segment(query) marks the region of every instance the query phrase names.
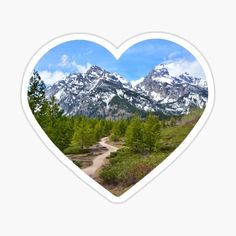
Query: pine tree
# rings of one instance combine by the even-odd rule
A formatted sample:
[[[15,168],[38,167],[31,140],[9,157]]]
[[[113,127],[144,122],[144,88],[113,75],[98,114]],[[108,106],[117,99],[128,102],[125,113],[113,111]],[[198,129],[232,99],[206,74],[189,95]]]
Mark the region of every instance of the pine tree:
[[[113,122],[110,120],[105,120],[105,121],[102,127],[103,127],[102,134],[103,136],[107,136],[111,134],[111,131],[113,126]]]
[[[30,79],[28,90],[28,101],[32,112],[40,125],[45,132],[52,141],[60,150],[64,150],[70,144],[73,132],[72,120],[68,117],[63,116],[63,110],[61,110],[55,100],[55,97],[51,97],[48,101],[45,96],[45,91],[46,87],[43,81],[42,81],[38,72],[34,71]]]
[[[150,152],[151,152],[155,149],[155,145],[160,135],[160,125],[159,121],[153,114],[149,114],[145,121],[143,129],[143,141],[145,148],[146,149]]]
[[[94,132],[95,140],[98,141],[100,140],[103,135],[103,128],[101,120],[97,121],[97,122],[94,128]]]
[[[121,119],[119,122],[119,126],[120,136],[123,137],[125,136],[125,133],[127,128],[127,124],[128,124],[125,120]]]
[[[60,109],[58,105],[55,101],[55,97],[51,97],[50,99],[44,107],[45,107],[45,111],[43,114],[43,120],[41,121],[42,127],[50,138],[54,143],[60,150],[64,150],[67,146],[68,147],[71,141],[73,133],[73,120],[63,115],[64,111]]]
[[[43,129],[47,127],[46,123],[49,123],[50,117],[49,119],[50,114],[49,109],[49,103],[45,96],[45,92],[46,86],[42,80],[38,72],[34,71],[31,77],[29,82],[28,93],[28,102],[31,110],[36,119],[39,123]]]
[[[119,141],[121,137],[120,123],[119,121],[115,121],[113,125],[113,127],[111,133],[111,140],[114,141]]]
[[[132,151],[137,152],[143,152],[143,128],[142,123],[137,113],[132,119],[127,129],[125,137],[126,144]]]
[[[74,146],[78,145],[81,150],[82,150],[89,147],[90,146],[94,143],[94,134],[86,118],[84,116],[81,121],[76,121],[75,125],[75,129],[74,134],[72,140],[72,146]]]
[[[43,105],[44,105],[46,99],[45,98],[45,91],[46,87],[44,83],[41,79],[38,72],[36,71],[34,71],[31,77],[29,82],[28,93],[28,100],[31,110],[34,115],[41,110]]]
[[[52,140],[59,149],[63,151],[66,148],[70,145],[74,130],[73,129],[73,122],[70,118],[65,116],[61,116],[61,117],[56,119],[53,125],[52,132],[50,135]]]

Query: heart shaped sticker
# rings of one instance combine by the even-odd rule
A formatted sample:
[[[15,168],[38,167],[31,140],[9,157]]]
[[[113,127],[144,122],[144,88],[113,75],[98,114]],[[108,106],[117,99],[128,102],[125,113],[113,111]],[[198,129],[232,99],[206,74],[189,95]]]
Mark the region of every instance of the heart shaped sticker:
[[[27,117],[33,127],[43,141],[54,154],[70,169],[79,177],[112,202],[123,202],[135,193],[161,172],[181,154],[194,139],[207,120],[213,107],[214,99],[214,87],[212,74],[207,63],[198,50],[185,40],[174,35],[163,33],[150,33],[137,36],[128,40],[117,48],[109,42],[97,36],[86,34],[72,34],[57,38],[43,46],[33,57],[27,67],[24,76],[22,90],[22,104]]]

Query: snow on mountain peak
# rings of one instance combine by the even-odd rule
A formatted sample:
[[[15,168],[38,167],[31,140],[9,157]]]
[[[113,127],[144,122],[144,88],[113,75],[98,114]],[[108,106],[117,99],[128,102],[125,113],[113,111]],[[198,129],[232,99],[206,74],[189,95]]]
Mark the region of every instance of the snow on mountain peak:
[[[97,77],[101,77],[104,73],[104,70],[101,68],[95,65],[92,65],[85,73],[85,74],[90,75]]]
[[[129,82],[120,75],[118,73],[115,72],[111,74],[116,77],[122,84],[128,84]]]
[[[103,71],[103,69],[96,65],[91,65],[89,69],[87,71],[89,74],[89,71]]]
[[[68,75],[65,80],[60,81],[47,88],[47,97],[54,95],[62,108],[66,113],[71,115],[84,114],[89,116],[114,117],[132,115],[132,111],[138,110],[160,112],[164,114],[186,114],[191,106],[204,107],[207,101],[208,95],[207,83],[205,79],[192,76],[186,72],[176,76],[171,76],[168,70],[164,64],[159,64],[153,69],[145,77],[129,82],[116,72],[109,72],[95,65],[90,67],[85,73],[73,73]]]
[[[160,70],[164,68],[165,68],[165,64],[161,63],[161,64],[156,65],[154,69],[155,70]]]
[[[142,82],[143,82],[144,78],[144,77],[139,78],[141,79],[135,80],[134,80],[130,82],[133,87],[134,87]]]
[[[166,69],[165,64],[158,64],[152,71],[151,73],[153,77],[167,77],[169,76],[169,72],[167,68]]]

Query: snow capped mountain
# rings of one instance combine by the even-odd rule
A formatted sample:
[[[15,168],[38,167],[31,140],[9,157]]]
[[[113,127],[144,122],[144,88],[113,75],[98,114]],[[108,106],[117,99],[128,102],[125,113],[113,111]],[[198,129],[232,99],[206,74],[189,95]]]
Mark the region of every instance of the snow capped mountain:
[[[77,73],[68,75],[65,80],[58,82],[47,88],[46,95],[47,97],[54,96],[62,109],[69,115],[74,115],[83,114],[92,117],[104,117],[117,118],[131,116],[134,112],[155,111],[153,101],[145,95],[137,93],[132,87],[130,83],[121,76],[116,73],[111,73],[96,66],[92,66],[85,74]]]
[[[134,87],[140,83],[143,82],[144,78],[144,77],[139,78],[141,79],[131,81],[130,84],[131,82],[132,87]]]
[[[46,89],[46,97],[54,96],[62,109],[69,115],[74,115],[83,114],[91,117],[118,118],[132,116],[134,112],[138,112],[142,114],[149,111],[167,115],[174,115],[187,113],[191,107],[199,107],[203,108],[206,104],[208,95],[207,84],[203,79],[193,77],[186,73],[176,77],[171,77],[166,67],[162,64],[155,67],[147,76],[136,81],[129,82],[117,73],[111,73],[97,66],[92,66],[84,73],[74,73],[69,75],[63,80],[59,81]]]
[[[191,76],[186,72],[176,77],[170,75],[167,69],[164,64],[160,64],[155,67],[144,79],[141,83],[138,83],[135,87],[136,90],[152,99],[157,102],[157,106],[161,107],[165,114],[183,114],[188,113],[190,108],[196,106],[201,108],[205,107],[207,101],[208,95],[207,83],[205,79],[200,78]]]

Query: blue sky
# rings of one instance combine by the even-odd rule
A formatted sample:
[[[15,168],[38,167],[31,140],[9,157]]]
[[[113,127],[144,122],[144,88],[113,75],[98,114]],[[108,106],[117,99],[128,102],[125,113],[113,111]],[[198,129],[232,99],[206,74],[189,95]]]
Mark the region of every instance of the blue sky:
[[[69,73],[80,72],[84,72],[92,65],[96,65],[111,72],[116,72],[121,75],[129,81],[136,80],[146,75],[158,64],[163,63],[170,65],[170,70],[175,74],[187,72],[191,74],[202,76],[203,72],[199,64],[191,53],[181,46],[168,40],[156,39],[149,39],[136,44],[131,47],[121,56],[119,60],[116,60],[108,50],[101,46],[93,42],[82,40],[75,40],[63,43],[53,48],[42,57],[35,68],[40,74],[47,84],[49,84],[59,80]]]

